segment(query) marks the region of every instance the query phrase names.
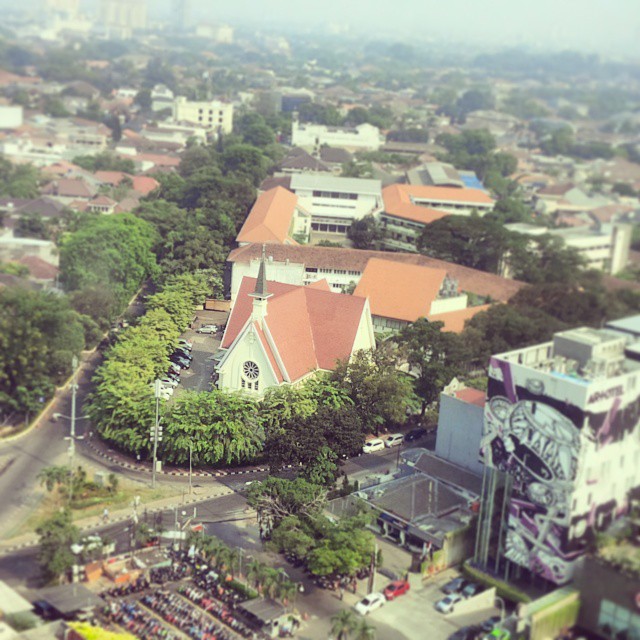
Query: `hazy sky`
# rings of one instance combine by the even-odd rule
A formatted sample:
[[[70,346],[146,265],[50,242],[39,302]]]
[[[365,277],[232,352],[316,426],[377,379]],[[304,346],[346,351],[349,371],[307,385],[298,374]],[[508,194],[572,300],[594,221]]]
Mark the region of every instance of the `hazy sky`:
[[[279,24],[324,25],[331,23],[348,24],[359,31],[365,30],[372,35],[380,34],[405,35],[409,43],[422,35],[427,38],[445,38],[509,44],[520,42],[556,48],[570,47],[591,50],[612,51],[640,55],[640,0],[313,0],[229,0],[222,2],[207,0],[192,0],[194,15],[206,12],[208,20],[223,19],[235,22],[249,20],[271,26]]]

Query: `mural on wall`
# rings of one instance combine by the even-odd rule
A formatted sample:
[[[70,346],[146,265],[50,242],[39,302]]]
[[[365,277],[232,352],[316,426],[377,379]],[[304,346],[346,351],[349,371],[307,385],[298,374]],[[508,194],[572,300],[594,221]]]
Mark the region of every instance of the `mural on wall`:
[[[492,358],[489,378],[488,401],[485,406],[484,432],[481,444],[481,455],[485,464],[509,474],[513,480],[504,545],[504,557],[558,584],[564,583],[571,579],[575,563],[585,548],[589,535],[605,526],[627,506],[612,500],[593,506],[586,514],[571,513],[571,503],[581,447],[585,445],[599,449],[632,433],[638,421],[640,402],[637,398],[621,410],[621,398],[613,392],[606,398],[609,409],[604,413],[589,412],[589,397],[586,411],[564,399],[553,398],[545,387],[545,380],[534,375],[516,383],[509,363]]]

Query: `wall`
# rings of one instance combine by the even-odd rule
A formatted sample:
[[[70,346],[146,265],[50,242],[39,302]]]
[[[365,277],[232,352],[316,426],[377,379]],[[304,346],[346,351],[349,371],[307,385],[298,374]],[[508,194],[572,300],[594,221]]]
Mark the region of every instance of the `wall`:
[[[23,106],[18,106],[0,105],[0,129],[14,129],[23,125]]]
[[[628,493],[640,486],[640,444],[637,437],[640,412],[640,373],[634,372],[611,378],[590,381],[549,370],[533,369],[502,358],[493,357],[489,369],[488,401],[485,407],[485,427],[481,446],[485,464],[511,475],[513,480],[504,550],[504,557],[560,585],[570,580],[578,560],[595,535],[628,509]]]
[[[484,412],[482,407],[465,402],[453,396],[441,394],[436,444],[436,454],[440,457],[450,461],[475,473],[482,474],[484,464],[480,460],[480,448],[483,431],[483,418]]]
[[[325,144],[334,147],[341,147],[367,149],[378,150],[383,142],[378,128],[367,124],[360,125],[354,130],[310,124],[301,124],[294,121],[292,128],[292,145],[297,146],[311,148]]]
[[[466,294],[438,299],[432,301],[429,314],[434,315],[466,309],[467,307],[468,298]]]
[[[282,262],[268,260],[266,267],[268,280],[295,285],[303,285],[305,273],[302,263]],[[242,281],[242,278],[246,276],[256,278],[258,273],[260,263],[260,259],[254,259],[250,263],[244,262],[236,262],[232,263],[231,287],[231,300],[233,304]]]

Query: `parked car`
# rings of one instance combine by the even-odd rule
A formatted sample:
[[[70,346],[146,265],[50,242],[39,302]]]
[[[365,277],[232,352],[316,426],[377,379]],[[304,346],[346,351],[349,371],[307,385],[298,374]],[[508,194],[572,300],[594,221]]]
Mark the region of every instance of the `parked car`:
[[[181,368],[177,365],[175,365],[177,369],[171,368],[169,368],[166,374],[166,377],[177,382],[181,381],[180,380],[180,374]],[[172,365],[175,363],[171,363]]]
[[[170,356],[170,360],[174,363],[178,365],[183,369],[187,369],[190,368],[190,360],[187,359],[181,356],[177,355],[173,354],[175,355]]]
[[[481,623],[481,630],[487,633],[493,631],[501,621],[501,617],[499,615],[495,615],[485,620]]]
[[[177,355],[179,355],[189,360],[193,360],[193,357],[189,351],[183,348],[176,348],[173,353]]]
[[[178,386],[179,382],[179,381],[172,377],[161,378],[160,381],[161,386],[174,388]]]
[[[211,324],[206,324],[197,329],[197,333],[204,334],[213,334],[217,333],[218,329],[219,328],[215,325]]]
[[[405,442],[412,442],[421,438],[428,433],[425,428],[416,428],[411,430],[406,434],[404,438]]]
[[[169,371],[171,371],[178,375],[179,375],[181,369],[180,369],[179,365],[176,364],[172,362],[170,362],[169,365]]]
[[[453,579],[444,585],[441,589],[442,592],[446,594],[460,593],[468,583],[468,581],[461,577],[458,577]]]
[[[451,635],[449,636],[448,640],[476,640],[483,634],[481,627],[478,625],[469,625],[471,626],[466,626],[459,629]]]
[[[187,339],[181,338],[177,340],[177,346],[187,348],[190,352],[193,348],[193,343]]]
[[[397,434],[392,434],[388,436],[385,440],[385,446],[389,448],[391,447],[403,445],[402,444],[404,440],[404,435],[400,433],[395,433]]]
[[[451,593],[437,602],[435,605],[436,610],[442,613],[447,614],[453,612],[455,605],[459,602],[463,600],[462,596],[458,593]]]
[[[156,397],[167,400],[172,396],[174,391],[172,387],[163,387],[161,386],[158,392],[158,396]],[[155,385],[151,384],[150,386],[153,390],[155,395]]]
[[[490,633],[484,636],[482,640],[510,640],[511,636],[509,631],[504,629],[494,628]]]
[[[389,602],[395,598],[408,592],[410,588],[409,582],[406,580],[398,580],[390,583],[383,591],[385,597]]]
[[[381,607],[385,602],[385,596],[380,592],[370,594],[357,603],[354,607],[355,611],[363,616]]]
[[[461,594],[465,598],[469,598],[474,596],[479,593],[483,590],[483,586],[477,583],[469,582],[462,590]]]
[[[363,453],[372,453],[376,451],[384,450],[385,447],[383,439],[373,439],[368,441],[364,444],[362,449]]]

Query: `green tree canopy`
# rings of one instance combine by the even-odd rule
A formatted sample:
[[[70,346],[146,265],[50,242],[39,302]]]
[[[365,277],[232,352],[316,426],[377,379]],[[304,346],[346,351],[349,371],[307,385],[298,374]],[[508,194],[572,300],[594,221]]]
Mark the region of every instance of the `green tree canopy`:
[[[45,582],[51,582],[64,577],[74,564],[75,559],[70,547],[80,540],[80,531],[72,522],[72,517],[70,511],[66,510],[57,512],[39,526],[36,531],[39,537],[39,548],[38,559]]]

